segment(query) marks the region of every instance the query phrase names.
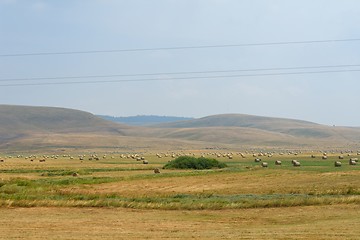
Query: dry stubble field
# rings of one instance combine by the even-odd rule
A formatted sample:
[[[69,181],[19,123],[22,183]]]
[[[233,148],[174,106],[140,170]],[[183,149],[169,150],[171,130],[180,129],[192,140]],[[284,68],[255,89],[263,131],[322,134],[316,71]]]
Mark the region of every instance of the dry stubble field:
[[[229,164],[227,169],[198,171],[192,170],[161,170],[160,174],[153,174],[154,167],[161,167],[172,158],[163,154],[161,159],[153,153],[143,154],[150,164],[144,164],[131,158],[120,158],[120,154],[110,154],[98,160],[88,160],[88,156],[81,162],[76,155],[72,160],[69,156],[50,157],[44,162],[39,162],[43,157],[1,157],[5,161],[0,163],[0,239],[190,239],[359,239],[360,233],[360,190],[359,165],[348,166],[348,157],[342,160],[343,166],[339,168],[333,167],[338,154],[329,155],[327,160],[322,160],[319,152],[314,159],[308,154],[263,156],[261,160],[269,162],[269,168],[261,168],[252,155],[247,153],[244,158],[237,154],[233,154],[233,160],[223,156],[218,159]],[[302,166],[296,168],[291,165],[292,158],[299,160]],[[282,160],[282,166],[275,166],[274,160]],[[77,177],[70,176],[75,172],[79,173]]]

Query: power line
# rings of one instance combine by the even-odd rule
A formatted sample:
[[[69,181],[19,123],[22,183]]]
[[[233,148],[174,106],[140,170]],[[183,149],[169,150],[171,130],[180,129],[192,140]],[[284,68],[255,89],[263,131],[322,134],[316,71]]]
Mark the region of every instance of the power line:
[[[122,74],[100,75],[92,75],[70,76],[65,76],[45,77],[41,77],[19,78],[14,78],[0,79],[0,82],[11,81],[25,81],[44,80],[48,80],[71,79],[76,79],[97,78],[101,78],[124,77],[128,77],[149,76],[174,75],[197,74],[203,74],[220,73],[243,72],[269,71],[286,70],[314,69],[329,68],[339,68],[356,67],[360,67],[360,64],[348,64],[346,65],[332,65],[310,66],[289,67],[267,68],[241,69],[223,70],[201,71],[176,72],[168,72],[152,73],[130,74]]]
[[[153,51],[174,50],[180,50],[197,49],[220,48],[245,47],[267,46],[282,45],[307,44],[335,43],[344,42],[349,42],[360,41],[360,38],[355,38],[353,39],[337,39],[319,40],[297,41],[274,42],[254,43],[232,44],[207,45],[191,46],[166,47],[146,48],[119,49],[101,50],[74,51],[50,52],[44,52],[22,53],[18,53],[0,54],[0,57],[16,57],[37,56],[62,55],[90,54],[105,53],[110,53],[133,52]]]
[[[91,81],[84,81],[62,82],[53,82],[33,83],[29,83],[7,84],[0,84],[0,87],[5,87],[26,86],[30,86],[53,85],[60,85],[81,84],[85,84],[106,83],[110,83],[133,82],[142,82],[163,81],[186,80],[206,79],[227,78],[255,77],[264,76],[272,76],[293,75],[316,74],[334,73],[353,72],[360,72],[360,69],[354,69],[352,70],[328,70],[320,71],[298,72],[269,73],[257,74],[249,74],[229,75],[207,76],[182,77],[166,78],[155,78],[135,79],[109,80],[101,81],[97,80]]]

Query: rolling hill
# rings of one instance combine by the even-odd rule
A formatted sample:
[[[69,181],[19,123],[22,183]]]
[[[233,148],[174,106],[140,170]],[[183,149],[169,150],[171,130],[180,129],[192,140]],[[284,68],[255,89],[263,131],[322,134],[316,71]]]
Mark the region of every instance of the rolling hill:
[[[354,145],[360,143],[360,128],[340,127],[327,126],[307,121],[292,119],[278,118],[238,114],[223,114],[219,115],[215,115],[202,118],[184,121],[158,124],[152,127],[167,129],[174,129],[171,134],[179,137],[179,128],[182,132],[181,137],[192,136],[192,140],[205,139],[204,134],[219,140],[223,138],[222,142],[241,142],[264,145],[279,145],[320,146],[330,144],[330,146]],[[194,135],[197,131],[198,139]]]
[[[273,132],[286,134],[297,137],[305,137],[324,138],[332,136],[337,134],[332,127],[326,126],[311,122],[300,120],[289,119],[258,116],[239,114],[220,114],[192,120],[160,124],[154,126],[156,127],[163,128],[188,128],[221,127],[235,127],[256,129]]]
[[[0,105],[0,148],[4,149],[13,148],[36,148],[59,145],[70,146],[77,146],[86,144],[86,136],[89,138],[94,135],[124,135],[123,131],[129,126],[116,124],[101,119],[89,113],[77,110],[58,108]],[[63,141],[64,138],[69,140]]]
[[[71,149],[84,150],[107,149],[119,149],[131,151],[135,148],[149,149],[150,148],[155,149],[159,146],[171,148],[173,146],[185,146],[191,144],[184,140],[172,140],[160,139],[149,136],[143,137],[133,133],[141,133],[143,129],[130,126],[105,120],[99,117],[87,112],[71,109],[50,107],[17,106],[11,105],[0,105],[0,150],[5,151],[27,151],[39,149],[43,151],[50,149]]]
[[[24,133],[37,131],[38,132],[55,132],[60,133],[83,132],[118,132],[122,128],[129,128],[126,125],[114,124],[112,122],[106,121],[89,113],[82,111],[62,108],[44,107],[14,106],[8,105],[0,105],[0,125],[1,133],[5,135],[10,135],[16,133]]]
[[[215,146],[225,148],[248,148],[259,147],[282,148],[305,148],[310,149],[333,148],[360,148],[360,128],[340,127],[332,127],[300,120],[254,116],[241,114],[226,114],[210,116],[202,118],[182,121],[164,123],[148,126],[131,126],[105,120],[88,112],[70,109],[47,107],[37,107],[0,105],[0,149],[8,151],[12,150],[47,149],[78,149],[88,150],[101,149],[125,151],[130,151],[142,149],[174,149],[205,148]]]

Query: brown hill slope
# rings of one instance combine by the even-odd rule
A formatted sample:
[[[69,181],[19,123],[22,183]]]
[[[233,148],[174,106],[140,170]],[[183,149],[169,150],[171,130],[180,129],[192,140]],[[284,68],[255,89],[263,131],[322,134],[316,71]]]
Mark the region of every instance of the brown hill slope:
[[[359,132],[359,128],[332,127],[311,122],[300,120],[257,116],[241,114],[222,114],[220,115],[215,115],[197,119],[178,122],[160,124],[153,126],[159,128],[202,128],[217,127],[246,128],[262,130],[277,133],[285,134],[296,137],[314,138],[321,139],[335,137],[341,138],[347,136],[344,138],[353,138],[357,140],[360,139],[360,136],[356,136]]]
[[[111,122],[103,120],[89,113],[77,110],[67,109],[62,108],[44,107],[14,106],[10,105],[0,105],[0,148],[7,148],[16,145],[29,147],[40,146],[42,142],[45,147],[56,143],[60,135],[70,135],[75,136],[96,134],[105,135],[124,135],[123,131],[130,127],[125,125],[115,124]],[[74,140],[70,140],[66,145],[71,145]],[[47,144],[45,139],[52,139]]]
[[[170,148],[174,146],[197,145],[197,143],[188,143],[186,139],[178,141],[177,140],[161,139],[150,135],[143,137],[143,132],[147,130],[105,120],[87,112],[77,110],[61,108],[5,105],[0,105],[0,150],[5,151],[16,151],[20,150],[27,151],[35,149],[41,149],[45,151],[48,149],[82,149],[86,150],[101,149],[120,149],[128,151],[135,150],[136,148],[149,149],[155,149],[159,146]]]
[[[44,149],[51,148],[96,149],[122,149],[127,151],[138,149],[172,149],[201,148],[211,146],[217,146],[233,148],[252,147],[271,147],[286,148],[290,147],[309,148],[339,147],[344,148],[354,148],[360,146],[360,128],[331,127],[305,121],[286,119],[262,117],[238,114],[232,114],[218,115],[197,119],[179,122],[163,124],[152,127],[139,127],[129,126],[104,120],[89,113],[76,110],[60,108],[0,105],[0,149]]]
[[[56,132],[60,133],[81,132],[115,132],[119,133],[119,130],[129,128],[127,125],[115,124],[109,121],[106,121],[89,113],[82,111],[70,109],[50,107],[36,107],[22,106],[0,105],[0,125],[1,133],[6,135],[15,133],[40,132]]]

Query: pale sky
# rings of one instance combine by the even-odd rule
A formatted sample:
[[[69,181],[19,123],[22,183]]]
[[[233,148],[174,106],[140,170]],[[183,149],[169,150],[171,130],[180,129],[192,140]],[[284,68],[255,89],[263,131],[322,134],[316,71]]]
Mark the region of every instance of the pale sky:
[[[269,43],[347,39],[360,39],[360,1],[356,0],[145,0],[74,0],[70,1],[40,0],[0,0],[0,104],[47,106],[71,108],[87,111],[96,114],[116,116],[149,115],[161,115],[197,117],[226,113],[238,113],[300,119],[331,125],[360,126],[360,112],[358,108],[360,87],[360,70],[360,66],[336,68],[324,68],[292,70],[196,74],[181,75],[181,77],[239,75],[285,72],[351,70],[344,72],[292,75],[239,77],[229,78],[224,77],[193,79],[180,79],[169,81],[155,81],[23,86],[3,86],[7,84],[51,82],[149,79],[175,77],[172,75],[83,79],[54,79],[18,81],[8,79],[27,78],[49,78],[69,76],[81,76],[212,71],[352,65],[360,65],[360,41],[353,41],[318,43],[193,49],[85,54],[26,56],[3,56],[9,54],[44,53],[127,49],[179,47],[213,45]]]

